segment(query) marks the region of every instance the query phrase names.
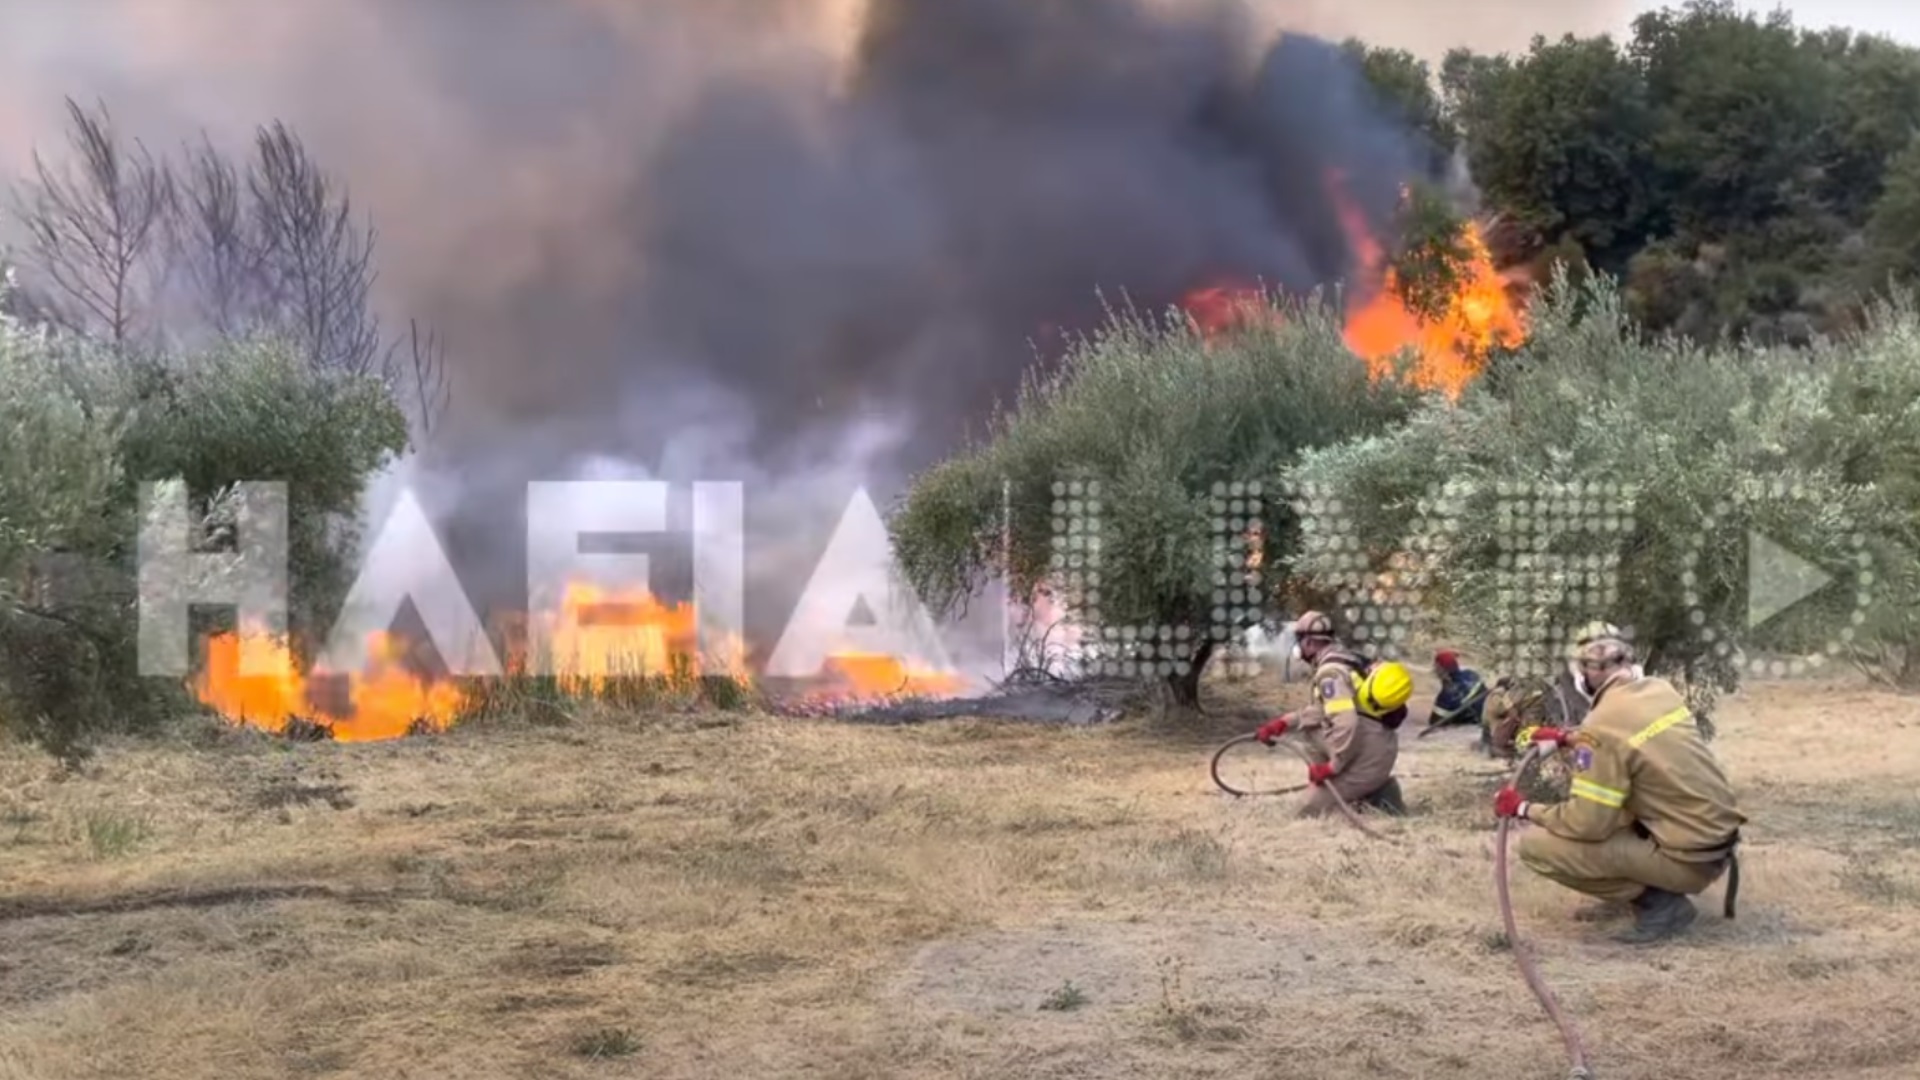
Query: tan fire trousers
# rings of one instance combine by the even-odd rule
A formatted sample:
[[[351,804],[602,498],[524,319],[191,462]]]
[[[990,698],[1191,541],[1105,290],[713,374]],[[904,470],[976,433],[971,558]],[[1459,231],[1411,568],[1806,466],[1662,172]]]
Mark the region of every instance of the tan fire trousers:
[[[1601,842],[1580,842],[1559,837],[1538,826],[1532,826],[1519,838],[1518,857],[1527,868],[1565,887],[1604,901],[1629,902],[1649,886],[1681,895],[1696,895],[1711,886],[1724,872],[1727,862],[1693,863],[1678,860],[1660,851],[1656,844],[1626,829]]]

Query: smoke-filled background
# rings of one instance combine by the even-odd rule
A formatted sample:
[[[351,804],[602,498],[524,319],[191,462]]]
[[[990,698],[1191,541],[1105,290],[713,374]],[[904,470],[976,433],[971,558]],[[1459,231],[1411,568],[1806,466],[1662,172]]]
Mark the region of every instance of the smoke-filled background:
[[[445,335],[453,377],[452,408],[422,457],[400,475],[435,513],[477,603],[523,599],[524,483],[583,475],[747,480],[750,623],[769,644],[856,485],[884,499],[1011,393],[1049,328],[1090,327],[1104,295],[1158,307],[1211,277],[1256,278],[1294,290],[1339,282],[1352,267],[1323,176],[1342,169],[1360,207],[1384,224],[1403,181],[1431,165],[1426,151],[1381,114],[1332,46],[1294,31],[1360,36],[1434,57],[1451,45],[1519,49],[1533,32],[1596,31],[1624,25],[1627,4],[1484,2],[1458,12],[1412,1],[1235,3],[1200,0],[552,0],[479,4],[458,0],[121,0],[89,4],[6,0],[0,11],[0,162],[15,172],[58,139],[62,96],[105,100],[119,126],[163,150],[203,131],[234,144],[272,118],[290,123],[379,225],[379,303],[390,315],[425,319]]]

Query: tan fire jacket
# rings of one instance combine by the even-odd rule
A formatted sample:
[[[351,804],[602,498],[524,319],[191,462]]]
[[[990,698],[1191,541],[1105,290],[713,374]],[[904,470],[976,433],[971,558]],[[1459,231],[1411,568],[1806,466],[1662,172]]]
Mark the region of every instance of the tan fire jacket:
[[[1564,838],[1598,843],[1623,829],[1635,828],[1651,838],[1666,855],[1687,862],[1714,862],[1723,857],[1746,818],[1739,812],[1729,780],[1702,736],[1680,693],[1664,679],[1644,677],[1603,687],[1597,702],[1567,746],[1574,772],[1569,800],[1554,806],[1528,806],[1527,819]]]
[[[1360,678],[1358,672],[1364,661],[1342,651],[1324,657],[1316,669],[1313,687],[1314,704],[1296,714],[1294,727],[1320,743],[1335,770],[1335,779],[1344,797],[1355,798],[1370,794],[1392,776],[1398,753],[1398,734],[1357,711],[1354,697]]]

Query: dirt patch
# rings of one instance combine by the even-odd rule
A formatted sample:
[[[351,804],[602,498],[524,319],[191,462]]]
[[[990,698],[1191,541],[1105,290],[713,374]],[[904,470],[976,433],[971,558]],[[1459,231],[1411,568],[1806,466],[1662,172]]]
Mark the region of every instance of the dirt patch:
[[[918,952],[896,991],[932,1009],[976,1016],[1032,1013],[1064,983],[1071,982],[1086,995],[1086,1011],[1156,1005],[1161,1001],[1169,963],[1184,967],[1189,991],[1198,986],[1210,1000],[1268,1002],[1296,995],[1320,997],[1416,994],[1449,978],[1446,964],[1437,956],[1425,959],[1384,940],[1371,942],[1303,923],[1279,927],[1248,921],[1202,920],[1132,922],[1091,922],[997,932],[932,944]]]

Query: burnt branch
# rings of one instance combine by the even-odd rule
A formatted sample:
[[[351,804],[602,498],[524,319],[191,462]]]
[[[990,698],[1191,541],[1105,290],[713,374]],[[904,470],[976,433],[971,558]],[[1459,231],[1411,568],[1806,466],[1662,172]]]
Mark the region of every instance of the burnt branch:
[[[355,224],[350,200],[311,159],[300,140],[278,121],[256,135],[256,157],[248,179],[261,280],[274,326],[293,336],[314,367],[360,374],[373,374],[379,359],[380,331],[370,303],[374,230]]]
[[[23,262],[39,292],[34,305],[53,321],[70,328],[95,333],[117,346],[128,344],[156,285],[153,264],[147,260],[174,203],[171,173],[151,157],[136,139],[129,148],[119,143],[104,104],[91,113],[68,98],[70,161],[53,165],[35,151],[33,179],[15,192],[15,207],[27,240]]]
[[[176,185],[178,195],[170,233],[170,258],[178,265],[192,290],[194,315],[221,337],[238,337],[254,330],[264,314],[267,299],[261,246],[254,234],[247,189],[239,170],[206,139],[187,147]]]
[[[381,375],[394,391],[411,397],[421,435],[427,437],[450,403],[451,385],[445,361],[444,346],[436,331],[430,330],[423,333],[417,320],[410,320],[408,338],[396,340],[388,347],[381,366]],[[401,345],[407,346],[404,360],[400,359]]]

